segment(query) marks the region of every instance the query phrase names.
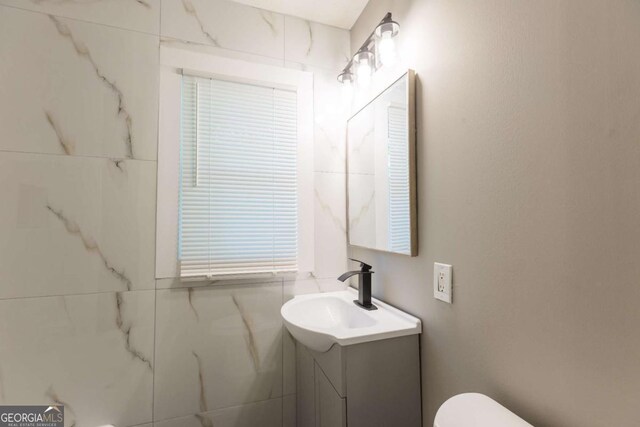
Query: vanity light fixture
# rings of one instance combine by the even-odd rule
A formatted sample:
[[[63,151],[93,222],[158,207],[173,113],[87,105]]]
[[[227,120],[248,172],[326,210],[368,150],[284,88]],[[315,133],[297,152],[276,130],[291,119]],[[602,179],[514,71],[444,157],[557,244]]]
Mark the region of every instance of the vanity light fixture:
[[[349,103],[352,97],[353,92],[353,88],[356,77],[351,71],[347,70],[339,74],[337,79],[342,85],[342,100],[345,106]]]
[[[374,70],[375,66],[375,56],[370,50],[361,50],[356,53],[353,58],[353,62],[356,66],[356,77],[358,82],[364,86],[368,85]]]
[[[339,82],[345,84],[350,85],[354,83],[355,81],[355,75],[349,70],[343,70],[338,76],[337,78]]]
[[[388,14],[376,28],[374,32],[378,40],[377,47],[381,62],[383,65],[390,66],[394,64],[396,59],[395,42],[394,38],[399,33],[399,24],[391,19],[390,13]]]
[[[394,39],[399,32],[399,24],[392,19],[392,14],[388,12],[361,46],[357,52],[338,76],[338,82],[351,85],[355,81],[366,86],[369,82],[373,73],[383,65],[390,66],[395,62],[396,55],[395,50],[395,43]]]

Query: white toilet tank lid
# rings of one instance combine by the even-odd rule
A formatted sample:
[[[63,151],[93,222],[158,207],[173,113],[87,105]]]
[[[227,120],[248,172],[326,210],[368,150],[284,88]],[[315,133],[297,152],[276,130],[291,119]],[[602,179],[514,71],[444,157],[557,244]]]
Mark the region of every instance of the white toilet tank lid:
[[[465,393],[453,397],[446,401],[439,409],[436,415],[434,423],[434,427],[534,427],[492,399],[482,394],[476,393]]]

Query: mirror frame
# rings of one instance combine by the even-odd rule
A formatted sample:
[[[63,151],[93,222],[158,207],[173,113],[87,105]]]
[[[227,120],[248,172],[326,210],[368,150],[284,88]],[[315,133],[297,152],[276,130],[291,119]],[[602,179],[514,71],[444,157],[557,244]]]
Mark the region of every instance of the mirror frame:
[[[345,157],[346,169],[346,213],[347,245],[388,253],[414,257],[418,255],[418,235],[417,212],[417,179],[416,148],[417,134],[416,119],[415,71],[411,69],[407,69],[398,77],[385,87],[370,100],[353,114],[350,117],[347,121],[346,136],[346,153]],[[410,253],[405,253],[395,252],[383,249],[359,245],[351,243],[351,237],[349,211],[349,122],[363,110],[370,105],[385,92],[407,75],[406,95],[407,103],[407,120],[409,159],[409,175],[410,219],[410,236],[411,240]]]

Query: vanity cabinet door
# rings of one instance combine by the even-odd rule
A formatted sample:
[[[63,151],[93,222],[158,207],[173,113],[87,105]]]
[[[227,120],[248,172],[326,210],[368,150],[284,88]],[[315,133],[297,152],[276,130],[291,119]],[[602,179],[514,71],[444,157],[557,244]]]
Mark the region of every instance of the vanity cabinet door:
[[[319,364],[315,364],[315,387],[316,427],[346,427],[346,399],[340,397],[340,396],[318,365]]]
[[[315,362],[310,352],[301,343],[296,343],[296,387],[297,385],[296,413],[297,427],[316,427],[316,419],[315,396],[316,392],[315,367]]]
[[[341,397],[309,350],[301,344],[296,343],[296,364],[297,406],[296,416],[297,422],[297,427],[346,427],[346,398]]]

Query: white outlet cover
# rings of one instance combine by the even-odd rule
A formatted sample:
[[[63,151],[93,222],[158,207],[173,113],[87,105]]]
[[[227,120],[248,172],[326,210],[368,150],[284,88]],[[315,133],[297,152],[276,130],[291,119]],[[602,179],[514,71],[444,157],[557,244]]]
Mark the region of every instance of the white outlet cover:
[[[435,262],[434,265],[434,278],[433,282],[434,290],[434,296],[435,298],[450,304],[452,303],[452,265],[444,264]]]

